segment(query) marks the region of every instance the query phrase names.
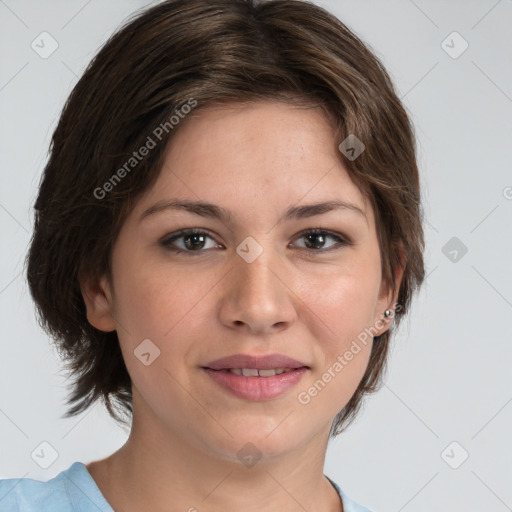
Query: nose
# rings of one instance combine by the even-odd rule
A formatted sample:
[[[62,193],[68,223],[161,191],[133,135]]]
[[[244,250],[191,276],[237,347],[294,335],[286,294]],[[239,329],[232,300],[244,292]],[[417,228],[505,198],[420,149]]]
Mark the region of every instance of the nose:
[[[220,312],[220,318],[224,325],[248,334],[269,334],[289,328],[295,321],[297,317],[296,308],[298,298],[293,289],[293,276],[285,261],[268,247],[252,262],[248,262],[236,252],[233,257],[234,266],[229,274],[224,287]]]

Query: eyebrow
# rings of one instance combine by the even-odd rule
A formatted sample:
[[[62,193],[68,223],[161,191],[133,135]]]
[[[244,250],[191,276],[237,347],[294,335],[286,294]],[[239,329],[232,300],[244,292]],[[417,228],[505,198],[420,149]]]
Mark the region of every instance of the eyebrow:
[[[206,202],[175,199],[161,200],[143,212],[139,218],[139,222],[148,217],[157,213],[168,211],[186,211],[207,218],[217,219],[228,224],[232,221],[232,215],[230,211],[222,207]],[[290,207],[278,221],[277,224],[287,220],[307,218],[327,213],[334,210],[346,210],[355,212],[361,215],[366,219],[366,213],[358,206],[352,203],[340,200],[332,200],[328,201],[310,204]]]

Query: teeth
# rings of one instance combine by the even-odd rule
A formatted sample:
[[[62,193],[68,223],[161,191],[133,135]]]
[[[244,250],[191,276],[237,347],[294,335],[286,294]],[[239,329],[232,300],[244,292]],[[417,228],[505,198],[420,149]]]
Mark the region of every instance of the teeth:
[[[258,369],[242,369],[242,375],[245,376],[258,376]]]
[[[275,376],[276,374],[276,370],[274,369],[262,369],[258,371],[259,375],[259,376],[264,377]]]
[[[249,376],[253,376],[268,377],[283,374],[281,373],[292,371],[294,368],[286,368],[264,369],[241,369],[236,368],[228,370],[237,375],[242,375],[247,377]]]

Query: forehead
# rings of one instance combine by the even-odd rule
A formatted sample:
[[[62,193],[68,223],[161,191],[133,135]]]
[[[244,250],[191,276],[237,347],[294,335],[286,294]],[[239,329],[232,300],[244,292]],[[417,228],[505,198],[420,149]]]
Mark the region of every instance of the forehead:
[[[144,196],[136,207],[136,212],[139,216],[155,203],[173,198],[221,205],[238,216],[250,215],[253,220],[265,217],[270,213],[281,214],[293,205],[330,201],[345,201],[369,214],[369,206],[358,188],[352,180],[339,155],[332,127],[321,109],[300,107],[276,101],[266,101],[245,105],[231,105],[202,108],[190,115],[171,140],[166,150],[164,164],[154,185]]]

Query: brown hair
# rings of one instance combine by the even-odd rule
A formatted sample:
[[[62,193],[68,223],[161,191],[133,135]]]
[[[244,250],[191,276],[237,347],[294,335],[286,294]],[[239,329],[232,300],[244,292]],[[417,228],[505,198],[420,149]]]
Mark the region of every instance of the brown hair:
[[[175,126],[169,119],[186,111],[182,105],[195,103],[196,110],[217,104],[249,103],[268,99],[321,107],[332,124],[338,143],[353,133],[366,147],[355,161],[338,152],[340,158],[375,211],[381,256],[383,281],[396,290],[394,266],[404,264],[398,247],[406,258],[395,317],[396,326],[407,311],[414,291],[424,280],[422,212],[413,128],[384,67],[368,47],[336,17],[314,4],[297,0],[167,0],[138,14],[111,36],[91,62],[69,96],[51,140],[49,160],[43,174],[35,207],[35,226],[27,258],[27,278],[40,323],[52,339],[75,380],[67,405],[75,404],[63,417],[71,417],[84,411],[100,397],[115,420],[127,425],[120,413],[132,414],[131,380],[124,363],[116,331],[103,333],[88,322],[80,285],[82,278],[111,277],[110,253],[124,219],[143,192],[158,178],[168,141],[188,119]],[[393,327],[374,339],[368,367],[354,395],[333,422],[332,436],[342,431],[355,416],[364,395],[377,389],[381,381]],[[164,125],[159,142],[130,169],[125,166],[136,150],[149,143],[148,137]]]

